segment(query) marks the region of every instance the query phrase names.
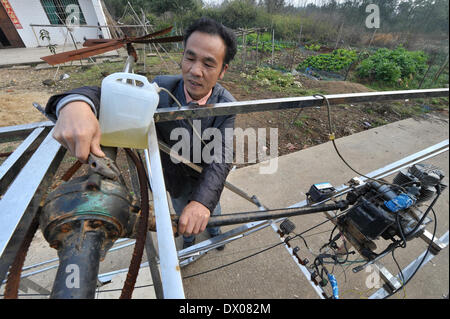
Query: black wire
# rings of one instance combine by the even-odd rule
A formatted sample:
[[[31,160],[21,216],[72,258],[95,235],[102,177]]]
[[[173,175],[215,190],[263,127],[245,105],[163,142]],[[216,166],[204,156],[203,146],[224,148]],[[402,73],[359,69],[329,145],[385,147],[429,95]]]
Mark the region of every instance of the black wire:
[[[395,263],[398,268],[401,279],[402,285],[401,289],[403,287],[404,287],[405,278],[403,274],[403,272],[397,260],[396,259],[394,254],[395,250],[396,249],[392,250],[392,257]]]
[[[295,235],[302,239],[307,249],[310,250],[310,249],[304,237],[298,234],[293,233],[295,234]]]
[[[441,193],[441,188],[439,184],[437,184],[436,187],[437,191],[437,195],[434,199],[432,203],[430,204],[428,208],[423,215],[420,220],[414,228],[414,229],[409,232],[409,233],[405,235],[406,239],[414,233],[421,225],[432,208],[435,204],[438,198],[440,197]]]
[[[224,268],[239,262],[255,256],[262,253],[274,248],[280,245],[287,243],[287,240],[284,241],[269,247],[257,252],[242,258],[234,261],[227,264],[222,265],[215,268],[210,269],[202,272],[184,277],[182,278],[185,279],[186,279],[201,275],[214,271]]]
[[[407,243],[406,245],[407,240],[404,234],[403,228],[400,222],[400,214],[396,213],[395,220],[396,218],[397,227],[399,230],[400,236],[402,240],[399,247],[404,248],[406,248]]]
[[[417,272],[421,267],[431,249],[432,244],[433,244],[436,232],[437,226],[437,217],[435,212],[432,206],[430,204],[430,207],[429,207],[432,212],[434,216],[434,228],[432,238],[429,244],[424,256],[419,264],[416,268],[412,275],[410,276],[406,282],[403,279],[402,284],[402,286],[392,292],[388,295],[382,299],[386,299],[392,296],[400,290],[404,288],[406,284],[410,282]],[[400,271],[401,275],[404,279],[403,274],[400,269]],[[396,265],[400,268],[398,264]],[[394,261],[396,262],[395,258]]]
[[[393,184],[377,179],[369,177],[363,174],[362,174],[353,168],[344,158],[339,151],[335,142],[334,130],[333,129],[331,117],[331,107],[327,97],[321,94],[315,94],[312,96],[317,97],[315,96],[323,98],[327,105],[327,111],[329,130],[330,135],[330,139],[336,152],[339,157],[348,168],[357,174],[370,180],[375,181],[379,183],[394,186],[399,186],[394,184]],[[402,190],[406,193],[406,192],[403,188]]]

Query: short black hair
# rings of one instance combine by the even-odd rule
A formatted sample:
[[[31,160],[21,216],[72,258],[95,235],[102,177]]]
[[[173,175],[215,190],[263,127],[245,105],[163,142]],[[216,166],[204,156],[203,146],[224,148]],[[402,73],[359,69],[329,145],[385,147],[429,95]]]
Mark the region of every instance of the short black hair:
[[[212,35],[219,35],[222,39],[226,45],[226,49],[224,61],[224,64],[228,64],[235,56],[237,51],[237,47],[236,38],[233,31],[214,20],[206,17],[202,17],[196,21],[186,29],[184,36],[184,46],[186,46],[187,41],[190,36],[196,31],[206,33]]]

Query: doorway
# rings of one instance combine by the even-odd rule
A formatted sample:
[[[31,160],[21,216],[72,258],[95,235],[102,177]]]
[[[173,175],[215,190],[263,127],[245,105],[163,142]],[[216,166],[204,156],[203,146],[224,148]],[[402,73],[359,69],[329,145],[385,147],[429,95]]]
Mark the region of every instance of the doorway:
[[[25,46],[16,29],[14,25],[11,21],[4,7],[0,3],[0,49],[5,48],[16,48],[25,47]]]

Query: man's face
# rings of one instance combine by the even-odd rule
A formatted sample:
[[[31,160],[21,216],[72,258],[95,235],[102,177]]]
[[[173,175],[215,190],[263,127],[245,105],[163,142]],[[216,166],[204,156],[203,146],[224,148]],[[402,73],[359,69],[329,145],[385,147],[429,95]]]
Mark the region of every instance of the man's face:
[[[194,100],[198,100],[207,95],[219,79],[222,79],[229,65],[224,65],[224,61],[226,49],[226,45],[220,36],[216,35],[212,35],[202,32],[196,31],[191,34],[186,43],[182,61],[182,73],[187,92]]]

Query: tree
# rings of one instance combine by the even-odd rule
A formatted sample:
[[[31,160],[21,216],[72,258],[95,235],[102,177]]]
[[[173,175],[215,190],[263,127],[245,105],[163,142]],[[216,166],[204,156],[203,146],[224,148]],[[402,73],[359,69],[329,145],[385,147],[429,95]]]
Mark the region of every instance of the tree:
[[[268,13],[274,13],[282,11],[285,5],[285,0],[264,0],[264,6],[265,6]]]
[[[163,14],[169,11],[175,13],[181,13],[189,11],[197,8],[202,5],[201,1],[191,0],[154,0],[150,1],[144,1],[147,2],[152,13],[159,15]]]
[[[222,13],[222,17],[221,22],[228,27],[235,29],[241,27],[250,27],[255,25],[255,22],[258,15],[258,11],[254,0],[233,0],[231,1],[224,2],[221,8]]]

